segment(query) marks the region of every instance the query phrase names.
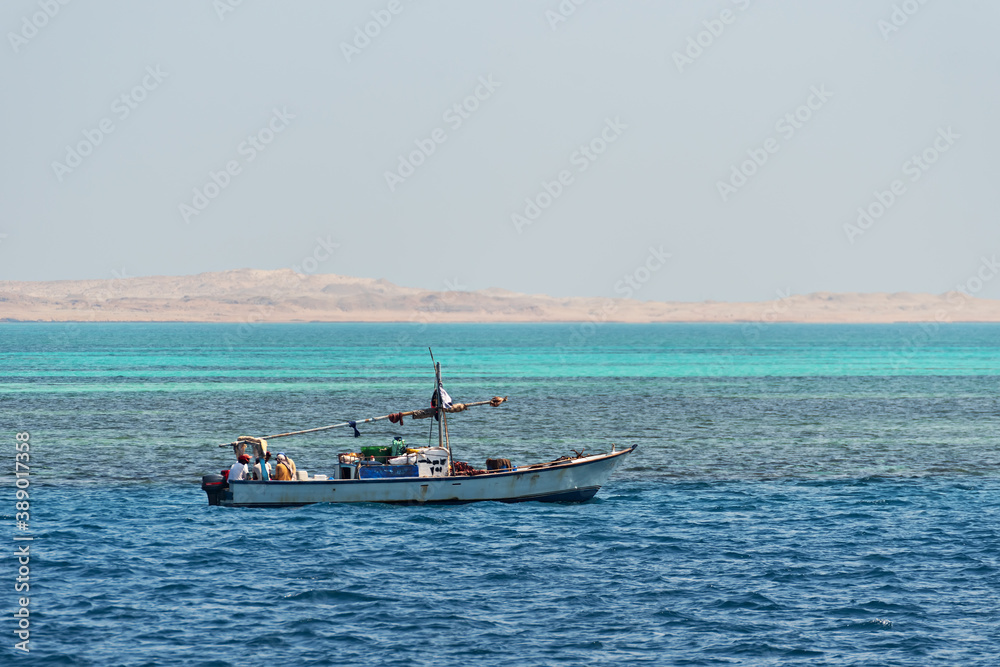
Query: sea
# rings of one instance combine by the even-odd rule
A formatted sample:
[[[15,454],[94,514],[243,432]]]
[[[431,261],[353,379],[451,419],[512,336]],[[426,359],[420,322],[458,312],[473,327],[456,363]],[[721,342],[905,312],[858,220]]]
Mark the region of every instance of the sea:
[[[1000,324],[817,325],[775,324],[255,324],[230,324],[0,323],[0,457],[3,469],[0,658],[2,665],[456,665],[1000,665]],[[580,504],[484,503],[453,506],[320,505],[266,509],[211,508],[199,486],[202,475],[230,467],[234,453],[220,443],[426,407],[435,388],[431,353],[442,366],[444,387],[457,402],[509,396],[502,406],[475,408],[448,420],[454,457],[482,468],[487,457],[509,458],[517,465],[638,445],[594,499]],[[335,430],[270,441],[310,474],[331,472],[336,454],[402,437],[413,447],[437,440],[426,420]]]

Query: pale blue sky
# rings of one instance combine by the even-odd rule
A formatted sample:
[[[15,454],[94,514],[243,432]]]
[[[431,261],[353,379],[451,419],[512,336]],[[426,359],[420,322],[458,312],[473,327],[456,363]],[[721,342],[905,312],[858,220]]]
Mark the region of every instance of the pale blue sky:
[[[435,289],[499,287],[552,295],[611,296],[625,274],[647,279],[633,295],[644,300],[767,300],[781,291],[910,291],[940,293],[968,282],[1000,248],[997,177],[1000,44],[996,38],[1000,4],[978,0],[793,2],[789,0],[584,2],[565,21],[553,22],[558,0],[345,2],[247,0],[219,16],[226,0],[143,2],[9,0],[0,8],[3,157],[0,185],[0,280],[38,280],[195,273],[245,267],[280,268],[388,279],[401,285]],[[900,194],[869,228],[845,232],[863,206],[878,213],[877,191],[891,193],[894,179]],[[719,190],[750,152],[762,161],[739,188]],[[375,17],[387,22],[367,44],[345,57],[344,49]],[[233,170],[211,201],[196,197],[228,163]],[[418,147],[435,148],[411,173],[398,162]],[[66,146],[90,148],[85,133],[101,141],[72,168]],[[533,213],[525,198],[548,205],[532,223],[515,224],[511,215]],[[671,255],[661,270],[643,273],[652,248]],[[988,277],[977,295],[1000,299],[1000,278]],[[700,39],[705,46],[687,64],[674,55]],[[892,33],[894,5],[916,11]],[[936,161],[922,169],[906,162],[925,151]],[[778,126],[780,118],[797,110],[803,120]],[[590,142],[601,155],[577,152]]]

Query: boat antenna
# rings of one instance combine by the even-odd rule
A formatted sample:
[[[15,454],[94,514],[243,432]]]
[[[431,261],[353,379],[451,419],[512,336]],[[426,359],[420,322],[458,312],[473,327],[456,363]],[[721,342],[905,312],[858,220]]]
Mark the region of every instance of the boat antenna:
[[[428,346],[428,350],[432,361],[432,366],[435,370],[436,376],[437,378],[438,368],[433,356],[433,352],[431,346]],[[433,426],[434,422],[431,422],[431,426],[429,430],[428,437],[428,447],[432,446],[431,445],[431,439],[433,431]],[[438,391],[438,385],[436,385],[434,391],[436,395]],[[440,397],[438,397],[438,401],[440,404]],[[441,413],[437,412],[434,414],[438,415]],[[439,422],[439,416],[438,419]]]

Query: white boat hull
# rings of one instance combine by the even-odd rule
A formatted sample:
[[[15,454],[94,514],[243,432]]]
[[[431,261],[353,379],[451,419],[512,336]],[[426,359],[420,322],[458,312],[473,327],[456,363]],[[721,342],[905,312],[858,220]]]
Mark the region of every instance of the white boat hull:
[[[579,502],[591,499],[605,483],[617,466],[635,447],[603,455],[591,456],[512,471],[495,472],[472,476],[419,477],[372,479],[286,481],[237,481],[229,484],[229,490],[221,494],[218,504],[237,507],[296,506],[317,503],[346,503],[447,504],[487,501],[511,502],[534,501],[557,502]]]

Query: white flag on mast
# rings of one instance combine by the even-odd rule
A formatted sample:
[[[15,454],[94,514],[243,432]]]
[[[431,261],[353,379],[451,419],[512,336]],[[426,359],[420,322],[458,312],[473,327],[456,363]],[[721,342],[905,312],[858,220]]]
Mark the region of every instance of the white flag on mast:
[[[445,389],[443,388],[443,384],[439,383],[438,388],[438,395],[441,399],[441,403],[442,407],[447,408],[452,408],[452,399]]]

